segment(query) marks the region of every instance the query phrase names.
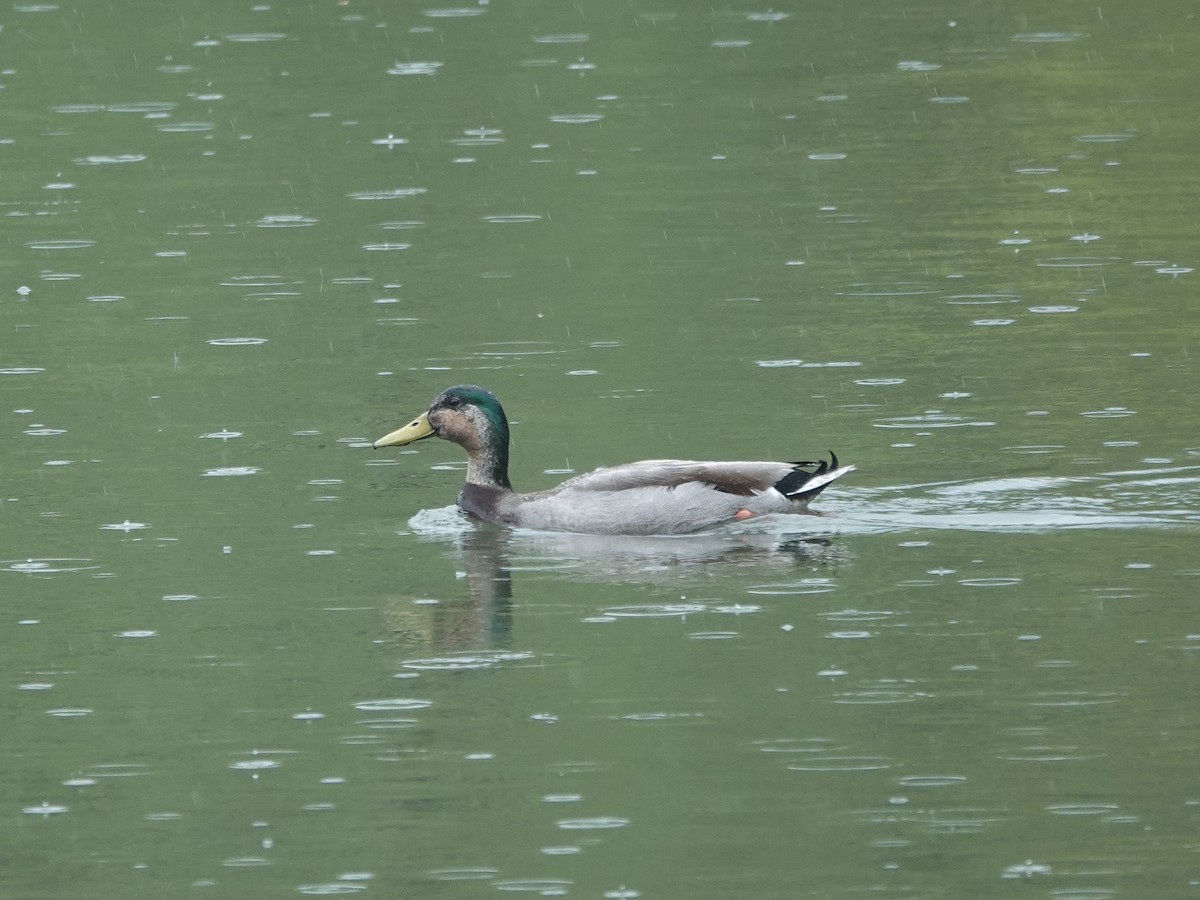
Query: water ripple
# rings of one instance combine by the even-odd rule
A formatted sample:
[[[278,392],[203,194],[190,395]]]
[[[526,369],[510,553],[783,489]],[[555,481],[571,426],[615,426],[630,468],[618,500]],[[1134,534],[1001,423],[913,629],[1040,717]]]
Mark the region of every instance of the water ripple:
[[[590,41],[590,36],[585,33],[563,33],[561,34],[552,34],[536,36],[532,39],[536,43],[550,44],[571,43],[580,43]]]
[[[893,760],[885,757],[869,756],[850,756],[828,755],[814,758],[810,761],[790,764],[786,767],[791,771],[818,773],[840,773],[877,771],[890,768],[895,764]]]
[[[71,573],[96,570],[100,567],[90,559],[74,558],[43,558],[41,559],[11,560],[0,561],[0,570],[29,575],[41,575]]]
[[[604,118],[604,114],[594,113],[586,113],[582,114],[566,114],[552,115],[548,118],[553,122],[563,124],[585,124],[594,123],[600,121]]]
[[[483,15],[487,10],[485,4],[480,6],[439,8],[435,8],[424,10],[423,15],[430,18],[468,18]]]
[[[482,217],[482,221],[494,224],[521,224],[539,221],[543,218],[541,215],[533,214],[504,214],[500,215],[491,215]]]
[[[747,593],[755,595],[778,596],[807,595],[827,593],[835,589],[836,585],[832,579],[822,578],[808,578],[795,581],[754,585],[746,589]]]
[[[31,815],[39,815],[45,817],[65,813],[69,810],[69,806],[58,804],[53,804],[43,801],[42,803],[34,806],[23,807],[21,812]]]
[[[966,776],[954,775],[912,775],[899,777],[896,783],[907,788],[927,788],[956,786],[967,782]]]
[[[74,159],[73,162],[78,165],[87,166],[91,166],[117,164],[123,164],[144,161],[147,157],[143,154],[119,154],[115,155],[92,155]]]
[[[835,703],[845,705],[891,705],[912,703],[930,697],[928,693],[900,687],[881,687],[850,691],[845,691],[837,693],[834,698]]]
[[[755,364],[761,368],[782,368],[787,367],[810,368],[829,368],[860,367],[864,363],[857,361],[838,361],[806,362],[800,359],[779,359],[775,360],[756,360]]]
[[[407,187],[401,188],[359,191],[347,195],[349,199],[368,201],[397,199],[425,194],[428,189],[419,187]]]
[[[149,769],[146,765],[138,763],[108,763],[89,766],[85,773],[87,777],[95,779],[106,778],[118,778],[139,777],[151,774]]]
[[[401,711],[426,709],[432,705],[432,701],[426,700],[406,698],[392,698],[362,701],[354,704],[355,709],[366,712]]]
[[[439,657],[432,657],[408,660],[401,664],[403,668],[424,671],[460,671],[477,669],[492,668],[502,663],[526,661],[534,658],[534,654],[529,652],[496,650],[458,653]]]
[[[426,873],[427,877],[444,881],[486,881],[498,876],[499,870],[485,867],[453,867],[430,870]]]
[[[825,505],[822,523],[830,532],[891,532],[924,529],[1043,532],[1078,528],[1195,528],[1200,522],[1200,465],[1109,472],[1093,476],[1056,477],[1033,476],[893,487],[879,490],[843,488]]]
[[[414,62],[397,62],[391,68],[387,70],[387,74],[407,76],[415,76],[434,75],[442,67],[443,63],[434,61],[416,61]]]
[[[1063,32],[1048,31],[1044,32],[1020,33],[1013,36],[1011,41],[1021,43],[1064,43],[1077,41],[1086,36],[1080,32]]]
[[[707,609],[706,605],[701,603],[670,603],[666,604],[649,604],[612,607],[602,611],[602,615],[618,618],[644,618],[677,617],[703,612]]]
[[[280,215],[269,215],[262,217],[255,222],[256,227],[265,228],[285,228],[308,227],[318,224],[318,220],[314,217],[295,214],[284,214]]]
[[[127,520],[120,523],[113,523],[101,525],[99,530],[105,530],[120,531],[126,533],[137,530],[143,530],[151,527],[148,523],[134,522]]]
[[[51,240],[33,241],[27,242],[26,246],[30,249],[37,250],[66,250],[81,249],[93,246],[96,242],[92,240],[68,240]]]
[[[1052,814],[1068,816],[1099,815],[1112,813],[1120,809],[1119,805],[1114,803],[1074,803],[1072,804],[1053,804],[1045,807],[1046,811]]]
[[[327,896],[348,894],[367,890],[368,885],[355,882],[340,882],[335,882],[315,884],[300,884],[296,889],[298,893],[306,895]]]
[[[411,243],[391,242],[380,242],[378,243],[371,243],[362,245],[363,251],[374,252],[401,251],[411,248]]]
[[[172,122],[158,125],[156,130],[163,133],[206,133],[212,131],[214,127],[213,123],[205,122]]]
[[[146,116],[155,116],[170,113],[177,107],[176,103],[168,101],[131,101],[106,104],[105,109],[110,112],[123,113],[131,113]]]
[[[630,820],[621,817],[605,816],[565,819],[556,822],[557,827],[566,830],[599,830],[621,828],[630,824]]]
[[[1046,268],[1082,268],[1101,267],[1120,258],[1114,257],[1109,258],[1103,257],[1055,257],[1036,260],[1035,266]]]
[[[286,35],[282,33],[267,32],[263,33],[241,33],[225,35],[225,40],[234,43],[263,43],[276,42],[284,39]]]
[[[566,879],[544,878],[525,878],[523,879],[509,879],[494,881],[493,886],[496,890],[512,892],[528,892],[547,897],[557,897],[566,896],[574,882]]]
[[[922,415],[895,417],[880,419],[873,422],[874,427],[894,429],[916,429],[993,426],[995,422],[975,420],[959,415],[948,414],[935,410],[931,410]]]

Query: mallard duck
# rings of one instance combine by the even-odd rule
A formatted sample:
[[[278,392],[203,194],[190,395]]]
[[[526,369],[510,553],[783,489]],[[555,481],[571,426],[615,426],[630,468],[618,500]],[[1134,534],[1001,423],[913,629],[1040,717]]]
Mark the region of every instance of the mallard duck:
[[[773,513],[799,513],[829,484],[855,467],[841,466],[831,452],[830,461],[804,462],[648,460],[604,468],[571,478],[551,490],[515,494],[508,476],[509,428],[505,412],[496,397],[484,388],[465,384],[444,390],[418,418],[373,442],[376,449],[405,445],[434,436],[459,444],[468,456],[465,482],[456,504],[467,513],[494,524],[543,530],[606,534],[678,534]]]

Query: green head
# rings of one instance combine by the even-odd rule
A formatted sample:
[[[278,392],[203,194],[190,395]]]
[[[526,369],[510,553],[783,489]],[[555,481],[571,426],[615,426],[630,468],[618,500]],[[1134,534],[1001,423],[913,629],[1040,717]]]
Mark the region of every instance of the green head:
[[[471,385],[460,385],[446,390],[437,396],[426,411],[415,420],[373,443],[376,448],[403,445],[434,436],[460,444],[468,454],[467,482],[512,489],[508,477],[509,429],[504,410],[495,396],[484,388]]]

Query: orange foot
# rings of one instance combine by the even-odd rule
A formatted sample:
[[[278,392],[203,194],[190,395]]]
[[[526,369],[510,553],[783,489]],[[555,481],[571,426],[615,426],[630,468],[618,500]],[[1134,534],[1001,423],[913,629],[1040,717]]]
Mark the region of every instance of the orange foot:
[[[734,514],[733,518],[736,520],[743,520],[754,516],[755,514],[749,510],[743,508]]]

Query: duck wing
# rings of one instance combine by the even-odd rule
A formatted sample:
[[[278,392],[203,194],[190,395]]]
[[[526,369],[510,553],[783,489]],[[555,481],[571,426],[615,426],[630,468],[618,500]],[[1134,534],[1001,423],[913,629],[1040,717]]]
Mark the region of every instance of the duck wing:
[[[675,488],[688,483],[703,484],[723,493],[746,497],[762,492],[789,476],[796,468],[795,464],[761,461],[715,462],[665,459],[641,461],[612,467],[601,468],[565,481],[554,491],[613,492],[655,487]]]

